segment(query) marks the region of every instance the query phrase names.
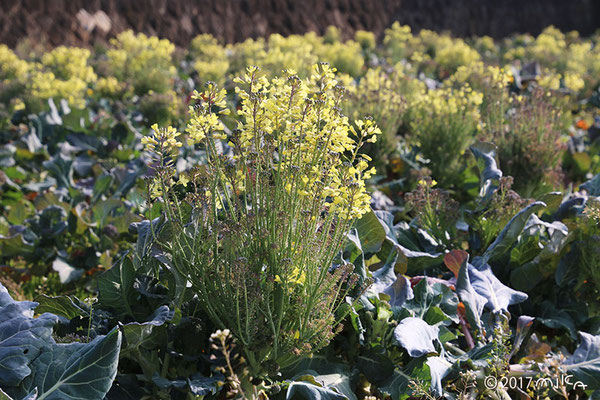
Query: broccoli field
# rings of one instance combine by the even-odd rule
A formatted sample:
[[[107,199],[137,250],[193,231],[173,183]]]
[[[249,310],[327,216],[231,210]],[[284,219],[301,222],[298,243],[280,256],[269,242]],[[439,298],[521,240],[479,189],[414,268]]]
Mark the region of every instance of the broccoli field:
[[[537,36],[522,34],[496,40],[486,36],[463,39],[394,23],[381,38],[360,30],[348,41],[332,26],[324,34],[278,35],[225,45],[209,34],[199,35],[186,47],[129,30],[92,49],[62,46],[51,49],[27,40],[13,49],[0,43],[0,399],[307,399],[346,400],[461,399],[600,399],[600,34],[585,37],[550,26]]]

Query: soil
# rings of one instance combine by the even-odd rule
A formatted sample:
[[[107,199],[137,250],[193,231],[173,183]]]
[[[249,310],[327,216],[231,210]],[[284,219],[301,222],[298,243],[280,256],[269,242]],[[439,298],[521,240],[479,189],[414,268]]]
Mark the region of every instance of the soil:
[[[441,31],[449,31],[458,36],[489,35],[497,39],[516,32],[539,33],[545,26],[554,25],[564,31],[577,30],[583,35],[591,34],[600,27],[600,1],[594,0],[347,0],[111,0],[0,0],[0,42],[13,47],[26,38],[35,43],[45,43],[52,46],[60,44],[87,46],[105,42],[111,37],[128,28],[168,39],[181,46],[186,46],[198,33],[211,33],[226,42],[234,42],[275,33],[288,34],[316,31],[322,34],[328,25],[338,25],[345,37],[351,37],[354,31],[360,29],[373,31],[380,37],[385,29],[394,21],[410,25],[415,32],[423,28]]]

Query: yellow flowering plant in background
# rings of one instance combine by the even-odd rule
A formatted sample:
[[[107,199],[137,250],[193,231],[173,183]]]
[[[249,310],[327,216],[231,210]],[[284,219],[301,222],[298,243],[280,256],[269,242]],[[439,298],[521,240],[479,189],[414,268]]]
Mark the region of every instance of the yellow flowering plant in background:
[[[349,100],[345,103],[344,108],[352,118],[358,118],[363,115],[370,115],[383,132],[380,139],[374,144],[368,146],[366,150],[373,159],[376,164],[382,167],[386,165],[389,157],[396,149],[400,136],[398,135],[407,103],[404,95],[407,84],[407,79],[401,70],[393,68],[384,69],[376,68],[367,71],[349,94]]]
[[[459,161],[464,154],[469,145],[473,143],[480,127],[480,106],[483,100],[483,95],[465,83],[458,88],[443,88],[425,91],[410,104],[408,110],[410,122],[408,141],[418,147],[421,153],[426,159],[436,161],[428,164],[434,178],[445,188],[456,184],[461,169]]]
[[[229,329],[242,346],[245,360],[253,376],[267,375],[325,346],[341,327],[340,322],[345,315],[338,310],[355,288],[357,278],[350,263],[333,266],[354,221],[370,210],[370,197],[364,182],[376,172],[369,165],[370,158],[360,152],[364,143],[375,143],[382,132],[371,119],[357,120],[353,126],[340,109],[345,92],[336,79],[335,69],[323,62],[315,65],[309,78],[302,80],[291,69],[269,80],[255,67],[250,67],[243,76],[235,79],[238,100],[237,125],[231,131],[222,119],[230,113],[225,90],[210,81],[203,92],[194,94],[190,120],[185,131],[189,144],[205,149],[206,161],[186,174],[176,176],[173,165],[182,141],[180,132],[171,127],[163,128],[153,127],[153,134],[143,139],[148,151],[155,155],[155,177],[150,184],[151,198],[162,205],[173,234],[169,242],[163,244],[177,270],[192,286],[206,312],[218,327]]]
[[[438,44],[439,50],[437,50],[434,60],[439,66],[440,71],[438,76],[447,76],[453,73],[461,66],[469,65],[480,60],[480,56],[478,52],[460,39],[453,39],[443,36],[441,37],[445,39],[443,44]]]
[[[3,44],[0,44],[0,80],[21,80],[25,78],[30,67],[29,63],[21,59],[7,46]]]
[[[196,69],[201,76],[201,69],[207,71],[208,67],[202,63],[219,64],[224,68],[228,62],[227,76],[237,76],[243,73],[246,65],[260,65],[263,72],[270,77],[277,76],[282,69],[293,69],[301,79],[311,76],[312,66],[319,60],[324,60],[328,62],[340,72],[356,78],[362,74],[365,61],[362,44],[357,41],[352,40],[344,41],[339,41],[339,33],[334,29],[329,31],[331,35],[322,37],[311,31],[302,35],[290,35],[286,37],[279,34],[272,34],[266,38],[248,39],[243,42],[225,46],[223,53],[216,49],[210,50],[216,41],[209,35],[198,36],[192,43],[211,42],[210,46],[204,45],[203,51],[213,51],[213,61],[209,61],[205,57],[203,62],[196,64]]]
[[[2,45],[0,49],[0,78],[11,82],[10,88],[3,90],[0,97],[9,97],[14,101],[17,97],[20,104],[30,112],[38,112],[46,108],[49,98],[56,101],[66,100],[71,107],[81,109],[85,107],[88,87],[96,81],[97,77],[89,61],[91,54],[88,49],[60,46],[42,55],[40,62],[29,62],[22,60],[6,46]]]
[[[172,81],[176,77],[177,71],[172,58],[172,54],[175,50],[175,45],[169,41],[152,36],[148,37],[142,33],[135,34],[130,29],[121,33],[110,41],[112,47],[106,52],[108,67],[111,75],[122,81],[131,84],[136,95],[142,95],[151,91],[163,93],[172,87]]]
[[[107,77],[102,77],[97,80],[95,84],[94,90],[94,94],[99,98],[119,99],[128,97],[131,95],[127,91],[127,84],[118,80],[118,79],[113,76]]]
[[[225,47],[219,44],[218,40],[211,35],[207,34],[203,34],[198,36],[191,41],[189,53],[192,59],[194,69],[197,73],[201,82],[212,81],[224,86],[227,77],[226,71],[229,69],[229,61],[227,55],[227,51]]]

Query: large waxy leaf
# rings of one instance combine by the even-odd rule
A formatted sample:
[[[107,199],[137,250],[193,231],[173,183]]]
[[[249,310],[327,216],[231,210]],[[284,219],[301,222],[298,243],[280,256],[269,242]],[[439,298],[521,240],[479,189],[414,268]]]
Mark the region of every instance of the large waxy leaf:
[[[562,202],[553,216],[553,219],[560,221],[565,219],[574,217],[581,214],[585,208],[588,199],[587,195],[578,194],[575,196],[571,196],[567,198]]]
[[[387,379],[391,376],[394,370],[394,363],[387,357],[383,354],[372,351],[367,351],[357,358],[357,365],[360,371],[370,382],[378,384]]]
[[[389,224],[393,222],[393,217],[390,213],[377,211],[369,213],[368,224],[363,225],[363,230],[368,227],[367,231],[379,234],[383,233],[383,240],[375,245],[372,242],[368,245],[371,250],[379,251],[378,255],[383,259],[383,265],[371,273],[369,273],[364,260],[366,252],[363,247],[362,241],[364,238],[357,229],[353,229],[347,236],[348,240],[344,254],[346,262],[352,262],[355,266],[355,271],[359,276],[361,283],[370,275],[372,274],[373,282],[363,296],[363,302],[369,309],[373,306],[366,300],[370,297],[377,296],[382,293],[392,296],[394,305],[399,306],[402,301],[401,297],[406,296],[410,297],[410,286],[402,288],[402,275],[396,273],[395,268],[397,264],[399,254],[395,246],[392,228]]]
[[[29,393],[19,400],[35,400],[37,397],[37,389],[34,389],[33,391]],[[0,400],[15,400],[1,389],[0,390]]]
[[[412,394],[412,390],[410,387],[410,383],[416,380],[423,382],[429,381],[431,378],[429,367],[423,362],[423,359],[412,359],[403,370],[396,368],[388,379],[387,379],[379,386],[379,390],[391,396],[391,400],[403,400],[411,398]]]
[[[45,208],[34,217],[28,220],[29,225],[33,231],[44,239],[55,237],[62,234],[68,228],[67,219],[67,214],[64,208],[58,205],[51,205]]]
[[[40,152],[43,148],[43,146],[36,133],[33,129],[28,132],[29,133],[22,137],[21,139],[27,146],[27,150],[28,148],[29,152],[34,154]]]
[[[563,329],[567,331],[572,339],[576,341],[577,335],[577,331],[575,314],[581,314],[580,310],[570,312],[563,308],[557,308],[554,303],[546,300],[536,309],[537,320],[542,324],[552,329],[557,329],[555,330]]]
[[[343,260],[354,265],[354,273],[358,275],[359,279],[359,283],[361,286],[368,277],[368,270],[364,262],[364,255],[358,233],[354,227],[349,232],[346,237],[346,246],[343,252]]]
[[[376,296],[380,293],[385,293],[397,280],[394,268],[397,258],[398,254],[394,249],[390,254],[384,265],[372,273],[373,283],[365,294],[367,296]]]
[[[427,359],[426,364],[429,368],[431,378],[431,382],[430,384],[432,392],[437,396],[443,396],[443,388],[442,381],[449,371],[452,365],[452,364],[447,361],[441,357],[434,356]]]
[[[219,373],[210,377],[206,377],[199,374],[195,374],[185,379],[168,380],[168,379],[161,377],[156,373],[152,378],[153,383],[158,387],[162,389],[171,389],[188,390],[196,396],[205,396],[217,393],[222,384],[219,384],[225,381],[225,377]]]
[[[143,347],[151,347],[155,344],[154,339],[156,332],[154,328],[162,326],[167,321],[172,319],[174,313],[166,306],[160,306],[146,322],[140,323],[134,322],[123,325],[123,332],[126,344],[123,348],[120,355],[121,357],[125,357],[131,355],[135,356],[138,351]]]
[[[121,200],[114,198],[109,198],[94,205],[93,212],[94,220],[101,226],[105,226],[110,223],[114,225],[120,225],[125,224],[125,227],[121,226],[119,230],[121,232],[126,231],[129,227],[129,223],[126,219],[131,217],[127,213],[126,205]],[[119,217],[115,219],[115,215],[119,215]]]
[[[94,136],[87,135],[83,133],[70,133],[66,138],[69,143],[79,151],[88,151],[97,152],[103,145],[102,141],[98,138]]]
[[[288,389],[286,399],[341,399],[356,400],[350,381],[351,372],[345,365],[337,363],[330,362],[324,357],[316,356],[309,359],[307,358],[300,361],[289,373],[294,375],[293,380]]]
[[[120,182],[114,194],[114,197],[119,198],[125,196],[131,189],[134,186],[140,176],[141,177],[146,171],[146,165],[140,162],[139,165],[134,165],[126,170],[123,171],[119,170],[112,171],[119,181]]]
[[[61,154],[63,153],[59,153],[50,160],[44,162],[43,165],[49,172],[53,178],[55,178],[57,182],[59,187],[70,187],[73,183],[73,159],[68,159]]]
[[[600,174],[597,174],[591,179],[580,185],[580,189],[583,190],[587,191],[589,195],[594,196],[600,196]]]
[[[53,261],[52,265],[52,269],[57,272],[58,272],[61,283],[65,284],[73,281],[78,279],[82,276],[84,271],[81,269],[77,269],[73,267],[60,258],[58,258]]]
[[[428,324],[433,325],[440,323],[449,324],[451,320],[458,324],[459,321],[457,313],[458,299],[457,295],[447,286],[441,283],[433,283],[426,279],[422,279],[413,289],[414,297],[404,305],[405,309],[411,312],[412,316],[420,318],[427,322]]]
[[[439,327],[430,325],[420,318],[413,317],[409,317],[402,320],[394,330],[394,338],[398,344],[405,348],[411,357],[419,357],[429,353],[435,353],[436,351],[433,342],[438,339]]]
[[[487,299],[485,305],[492,312],[497,313],[503,311],[507,312],[508,305],[520,303],[524,301],[528,298],[527,294],[512,289],[504,285],[493,273],[488,263],[477,268],[469,264],[469,276],[471,284],[477,294]]]
[[[394,269],[397,259],[398,254],[391,245],[382,224],[373,211],[371,211],[363,218],[357,224],[355,228],[351,229],[347,236],[346,246],[343,253],[343,262],[354,264],[354,273],[358,275],[359,279],[358,283],[362,285],[372,275],[373,281],[361,298],[361,302],[369,309],[374,306],[368,301],[369,297],[377,296],[394,283],[396,276]],[[384,264],[371,274],[365,262],[365,256],[374,252],[381,251],[383,243],[387,244],[387,252],[382,252],[381,256],[385,257]],[[374,235],[376,241],[369,238]]]
[[[348,400],[348,397],[342,394],[336,392],[326,387],[321,386],[309,382],[297,381],[291,383],[288,388],[286,396],[286,400],[310,400],[314,399],[327,400]]]
[[[379,251],[386,237],[386,233],[377,215],[371,210],[355,223],[355,227],[357,231],[363,252],[366,253],[373,253]]]
[[[414,293],[409,279],[405,275],[398,274],[395,281],[382,292],[390,296],[389,304],[393,307],[401,307],[409,300],[414,299]]]
[[[595,336],[584,332],[580,332],[581,343],[570,358],[565,361],[566,371],[571,374],[579,381],[588,386],[586,389],[591,390],[600,390],[600,335]]]
[[[399,369],[395,369],[391,377],[386,380],[379,388],[382,391],[390,396],[394,400],[401,400],[409,398],[410,396],[409,384],[413,378],[410,374],[405,373]]]
[[[0,147],[0,167],[6,168],[7,167],[13,167],[16,163],[14,157],[16,150],[17,150],[15,146],[11,144],[8,144]]]
[[[43,349],[51,339],[53,325],[58,321],[57,317],[50,314],[45,314],[33,319],[33,310],[38,304],[34,302],[14,302],[5,288],[0,283],[0,386],[18,386],[21,381],[31,373],[30,363],[38,357]]]
[[[27,230],[25,226],[18,225],[16,226],[10,226],[5,234],[0,234],[0,254],[5,257],[8,257],[18,255],[25,255],[34,252],[34,243],[31,239],[35,238],[35,235],[29,230]]]
[[[470,149],[477,161],[480,175],[480,189],[479,196],[484,201],[488,201],[499,186],[499,181],[502,176],[502,171],[497,166],[495,157],[496,155],[496,146],[490,143],[485,143],[481,142],[471,146]]]
[[[530,216],[534,213],[542,209],[546,206],[545,203],[537,201],[529,205],[517,213],[507,224],[485,252],[481,259],[481,263],[484,264],[491,260],[493,260],[507,252],[515,242],[525,226]]]
[[[156,278],[148,275],[137,275],[135,279],[134,278],[133,288],[136,292],[143,296],[153,308],[157,308],[162,305],[168,304],[170,297],[169,289]]]
[[[39,394],[37,400],[47,400],[71,399],[102,400],[109,390],[116,375],[121,338],[121,332],[115,327],[110,333],[103,337],[99,337],[88,343],[53,344],[49,350],[42,352],[31,365],[33,373],[23,381],[23,388],[28,391],[37,388]]]
[[[95,159],[91,157],[87,154],[82,154],[75,158],[73,164],[74,172],[78,175],[83,177],[88,176],[92,174],[92,167],[96,164]]]
[[[163,217],[159,217],[152,220],[153,221],[146,220],[139,222],[132,223],[129,228],[129,232],[133,234],[137,234],[138,236],[136,244],[133,263],[137,270],[141,266],[142,261],[152,256],[152,246],[154,242],[154,235],[159,235],[165,227],[165,223]]]
[[[135,299],[136,293],[133,288],[133,283],[135,279],[135,270],[129,257],[125,255],[109,270],[105,272],[98,278],[99,302],[102,307],[110,308],[120,313],[126,313],[132,316],[134,315],[131,306]]]
[[[468,254],[463,254],[462,261],[458,274],[456,285],[456,291],[461,301],[465,305],[466,317],[471,325],[481,331],[482,324],[480,319],[487,301],[484,297],[477,293],[471,283],[471,279],[469,271]]]
[[[221,374],[217,374],[210,377],[205,377],[199,374],[196,374],[188,378],[188,385],[192,393],[197,396],[205,396],[217,393],[220,387],[222,387],[221,383],[225,381],[225,377]]]
[[[189,283],[185,276],[181,274],[173,264],[168,254],[162,253],[157,255],[156,254],[155,259],[161,262],[165,268],[167,270],[171,273],[172,279],[171,283],[169,283],[169,289],[172,293],[172,295],[175,299],[179,299],[182,301],[182,297],[185,296],[185,290],[188,286]]]
[[[402,254],[406,257],[407,261],[407,273],[412,274],[420,272],[430,267],[435,265],[440,264],[443,259],[444,253],[430,253],[418,251],[414,251],[406,248],[399,244],[396,245]]]
[[[38,304],[33,302],[17,302],[12,299],[5,288],[0,284],[0,385],[12,398],[60,399],[103,399],[110,388],[116,373],[122,333],[116,327],[107,335],[98,337],[89,343],[56,344],[52,336],[52,327],[59,318],[46,312],[37,318],[33,318],[33,310]]]
[[[563,193],[559,191],[555,191],[553,192],[549,192],[541,196],[538,200],[544,202],[546,205],[545,213],[550,214],[554,214],[559,208],[565,197]]]
[[[444,263],[447,268],[452,271],[457,279],[461,266],[469,256],[467,252],[463,250],[454,250],[447,253],[444,257]]]
[[[526,291],[530,290],[541,281],[549,277],[555,272],[558,267],[560,258],[558,255],[569,242],[570,238],[569,231],[566,225],[558,221],[552,223],[548,223],[541,220],[534,214],[530,218],[519,240],[523,245],[518,254],[513,254],[517,249],[516,247],[511,253],[511,260],[518,255],[533,252],[535,257],[525,262],[519,262],[517,267],[512,270],[511,275],[511,282],[517,289]]]
[[[398,229],[393,225],[394,217],[390,212],[384,211],[376,211],[374,212],[385,232],[386,238],[400,254],[401,260],[405,265],[402,270],[407,272],[410,274],[419,272],[429,267],[440,263],[443,257],[443,253],[431,253],[410,249],[404,246],[397,238]]]
[[[93,194],[91,202],[94,203],[101,199],[102,195],[106,193],[110,187],[114,179],[112,175],[108,174],[104,174],[96,179],[93,189]]]
[[[77,299],[67,296],[62,296],[52,297],[44,295],[39,295],[35,299],[39,304],[35,311],[38,313],[48,312],[65,318],[69,320],[82,316],[87,316],[89,312]]]

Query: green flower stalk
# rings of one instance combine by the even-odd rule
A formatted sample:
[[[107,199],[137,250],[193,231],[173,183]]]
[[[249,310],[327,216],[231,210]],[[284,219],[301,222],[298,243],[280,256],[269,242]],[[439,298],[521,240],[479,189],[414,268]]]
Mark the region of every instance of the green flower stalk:
[[[191,118],[186,130],[190,142],[206,150],[206,162],[175,179],[173,160],[181,143],[177,140],[179,133],[172,128],[162,129],[154,128],[154,135],[144,140],[151,152],[157,156],[156,176],[151,189],[155,201],[162,202],[172,234],[170,241],[163,244],[173,264],[182,276],[189,281],[208,315],[219,328],[229,330],[241,346],[252,376],[268,374],[324,347],[341,327],[340,321],[345,315],[340,308],[357,282],[352,265],[333,266],[354,221],[369,210],[370,197],[364,183],[376,171],[368,165],[369,158],[358,153],[365,142],[375,142],[381,132],[372,120],[355,121],[356,130],[341,112],[344,90],[335,78],[335,69],[324,63],[315,66],[310,79],[302,80],[291,70],[269,81],[254,67],[249,68],[244,76],[236,79],[236,93],[240,103],[237,113],[238,126],[230,135],[220,118],[228,113],[226,91],[209,82],[204,92],[194,94],[195,103],[190,109]],[[223,151],[226,142],[231,152]]]

